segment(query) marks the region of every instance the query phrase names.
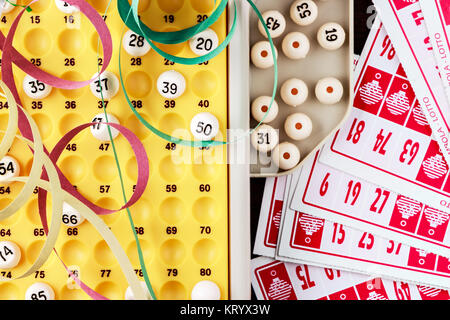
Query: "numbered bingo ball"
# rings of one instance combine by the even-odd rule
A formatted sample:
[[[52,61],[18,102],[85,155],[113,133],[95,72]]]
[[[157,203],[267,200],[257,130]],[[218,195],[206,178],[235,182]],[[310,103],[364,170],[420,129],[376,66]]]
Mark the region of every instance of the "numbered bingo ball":
[[[282,50],[285,55],[290,59],[296,60],[305,58],[308,54],[310,49],[310,44],[309,40],[306,35],[300,32],[292,32],[287,34],[283,40],[282,45]]]
[[[268,96],[260,96],[253,101],[251,108],[251,112],[254,119],[259,122],[268,123],[272,121],[277,117],[279,109],[278,104],[274,99],[269,111],[269,108],[272,98]]]
[[[208,141],[213,139],[217,135],[219,131],[219,122],[217,118],[212,114],[208,112],[203,112],[195,115],[192,119],[190,124],[190,128],[191,132],[196,140]]]
[[[19,164],[17,160],[11,156],[4,156],[0,161],[0,182],[3,183],[7,183],[9,179],[19,176],[20,172],[20,168]]]
[[[11,241],[1,241],[0,244],[0,269],[11,269],[17,266],[21,258],[21,251],[18,245],[15,243]]]
[[[191,292],[191,299],[194,300],[220,300],[221,295],[220,290],[220,289],[217,284],[211,281],[207,280],[204,280],[197,283],[196,283]]]
[[[273,149],[278,143],[279,139],[278,131],[271,126],[266,124],[263,124],[253,131],[251,135],[251,144],[256,150],[260,152],[267,153]]]
[[[276,165],[278,167],[283,170],[289,170],[295,167],[299,163],[300,159],[300,152],[297,146],[289,142],[283,142],[276,146],[272,152],[272,160]]]
[[[128,286],[125,292],[125,300],[137,300],[134,295],[132,290],[130,286]],[[140,284],[144,291],[145,295],[147,299],[150,299],[151,297],[146,284],[144,281],[140,281]]]
[[[76,6],[70,5],[68,2],[60,0],[55,0],[56,7],[62,12],[66,14],[73,14],[80,11],[78,7]]]
[[[304,103],[308,96],[308,88],[304,81],[296,78],[292,78],[284,82],[281,88],[280,92],[282,100],[288,105],[295,107]]]
[[[115,74],[109,71],[105,71],[99,76],[97,72],[93,77],[95,80],[90,83],[90,89],[93,95],[99,99],[109,100],[113,98],[117,94],[119,90],[119,81]]]
[[[266,26],[269,31],[271,37],[276,38],[282,35],[286,27],[286,21],[283,15],[279,11],[275,10],[271,10],[263,13],[262,16]],[[258,24],[258,28],[261,34],[266,38],[268,38],[263,24],[259,20]]]
[[[343,87],[341,83],[338,79],[332,77],[328,77],[322,79],[317,82],[315,89],[315,93],[318,100],[323,104],[329,105],[338,103],[342,99],[343,93]]]
[[[322,25],[319,29],[317,35],[317,39],[320,46],[327,50],[336,50],[340,48],[344,44],[346,37],[345,30],[337,23],[332,22]]]
[[[291,139],[296,140],[301,140],[305,139],[309,137],[312,131],[312,122],[310,118],[306,114],[300,113],[296,113],[287,117],[284,124],[284,128],[286,133]]]
[[[28,287],[25,293],[25,300],[55,300],[55,295],[54,291],[52,287],[46,283],[41,282],[37,282]]]
[[[17,4],[17,0],[9,0],[9,2],[5,0],[1,0],[0,3],[0,13],[2,14],[6,14],[12,11],[14,8],[13,4]]]
[[[66,226],[71,227],[76,227],[80,225],[85,219],[78,211],[70,205],[64,201],[63,206],[62,217],[62,221]]]
[[[293,21],[297,24],[301,26],[306,26],[311,24],[317,19],[318,13],[318,8],[314,1],[308,0],[300,0],[293,2],[290,8],[290,16]]]
[[[129,30],[124,34],[122,43],[125,50],[129,55],[136,57],[141,57],[147,54],[151,49],[151,48],[150,44],[146,41],[144,37],[130,30]]]
[[[107,115],[107,119],[104,113],[100,113],[93,118],[91,122],[93,123],[90,128],[92,135],[97,139],[101,141],[110,141],[110,137],[108,129],[108,125],[106,123],[120,124],[118,119],[113,115],[109,113]],[[110,128],[112,138],[114,139],[119,135],[119,131],[111,126],[109,126]]]
[[[38,100],[46,98],[51,93],[52,89],[52,87],[28,75],[27,74],[24,78],[23,83],[23,89],[26,95],[32,99]]]
[[[202,56],[209,53],[217,48],[219,44],[219,38],[214,30],[209,28],[197,34],[189,40],[189,45],[191,50],[194,54],[198,56]]]
[[[186,86],[186,82],[184,76],[180,73],[174,70],[169,70],[171,71],[166,71],[161,74],[158,78],[157,83],[157,88],[160,95],[167,99],[175,99],[181,96],[185,92]]]
[[[271,67],[274,65],[274,61],[271,47],[269,42],[267,41],[261,41],[254,44],[251,50],[251,59],[253,64],[258,68],[262,69],[266,69]],[[278,52],[276,48],[274,46],[275,52],[275,56],[278,57]]]

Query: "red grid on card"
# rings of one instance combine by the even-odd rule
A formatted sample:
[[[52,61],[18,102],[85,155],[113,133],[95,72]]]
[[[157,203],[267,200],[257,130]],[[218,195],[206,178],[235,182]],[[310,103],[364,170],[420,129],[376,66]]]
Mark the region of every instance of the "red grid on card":
[[[324,219],[317,218],[307,214],[296,212],[294,224],[293,225],[291,243],[290,245],[295,248],[296,247],[301,246],[313,248],[320,248],[322,239],[323,232],[323,228],[325,221]]]
[[[415,95],[409,82],[406,80],[399,77],[395,77],[390,87],[385,99],[379,116],[383,118],[391,121],[400,125],[404,124],[407,117],[415,99]]]
[[[437,257],[436,254],[427,252],[424,250],[414,248],[410,248],[410,251],[408,259],[408,266],[412,266],[423,269],[430,270],[435,270],[435,266]]]
[[[367,68],[361,81],[361,84],[356,93],[354,100],[354,107],[361,109],[365,111],[373,114],[377,114],[388,89],[392,76],[391,74],[375,68],[371,66],[367,66]]]
[[[263,266],[254,270],[257,277],[258,281],[266,300],[297,300],[292,284],[284,263],[276,262],[271,264]]]

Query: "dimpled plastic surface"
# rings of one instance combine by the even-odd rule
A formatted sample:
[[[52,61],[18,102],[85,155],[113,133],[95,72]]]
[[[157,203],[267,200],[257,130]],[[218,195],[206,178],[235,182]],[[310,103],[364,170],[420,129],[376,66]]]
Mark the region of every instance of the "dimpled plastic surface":
[[[226,163],[226,146],[203,150],[171,145],[153,134],[140,123],[127,104],[121,88],[118,94],[107,103],[106,110],[137,135],[145,145],[150,161],[150,179],[145,194],[131,209],[151,282],[158,299],[190,299],[190,292],[198,281],[213,280],[220,287],[222,300],[228,298],[228,171]],[[120,44],[121,35],[127,30],[118,14],[116,0],[113,0],[105,18],[113,36],[114,54],[108,69],[118,77],[118,50],[122,50],[122,70],[128,94],[141,115],[157,128],[169,134],[182,127],[186,133],[177,135],[190,139],[189,123],[196,113],[207,111],[215,115],[221,124],[218,139],[226,140],[227,116],[227,53],[223,52],[205,65],[183,66],[166,61],[153,50],[138,60],[128,55]],[[57,9],[54,0],[41,0],[32,6],[33,12],[23,14],[13,45],[25,56],[45,70],[67,79],[87,80],[97,72],[97,55],[98,37],[94,28],[82,14],[67,15]],[[112,146],[95,139],[88,129],[78,135],[65,150],[58,161],[59,166],[70,181],[86,198],[101,206],[118,209],[124,204]],[[91,224],[86,221],[76,228],[62,227],[56,248],[64,262],[73,270],[77,270],[82,281],[110,299],[123,299],[128,285],[114,256]],[[53,89],[50,95],[42,101],[33,101],[23,92],[21,84],[25,74],[15,66],[16,84],[25,107],[39,126],[45,146],[50,150],[65,133],[79,124],[90,122],[95,115],[102,112],[101,104],[88,87],[75,90]],[[37,209],[37,195],[33,196],[15,216],[0,222],[0,240],[16,241],[22,251],[22,259],[16,268],[0,272],[3,277],[19,275],[31,266],[45,240]],[[158,31],[175,30],[191,26],[213,11],[214,0],[140,0],[140,14],[143,21]],[[17,281],[0,283],[0,299],[24,299],[27,287],[36,282],[46,282],[54,289],[56,299],[89,299],[71,280],[53,252],[51,257],[40,270],[31,276]],[[143,280],[135,244],[126,211],[103,217],[121,243],[140,279]],[[167,101],[157,93],[156,82],[159,75],[166,70],[175,70],[183,74],[187,83],[186,93],[172,102]],[[130,198],[137,176],[137,166],[131,148],[125,138],[120,135],[114,140],[118,152],[128,198]],[[28,174],[31,166],[31,153],[23,142],[16,142],[9,152],[20,162],[21,173]],[[22,184],[0,185],[0,207],[5,207],[20,191]],[[160,46],[170,53],[190,57],[194,56],[187,43]],[[226,35],[227,20],[225,14],[212,26],[222,42]],[[2,17],[0,28],[5,35],[20,7]],[[0,128],[5,130],[8,119],[8,112],[3,98],[0,111]],[[107,7],[108,0],[88,0],[101,15]],[[23,0],[19,4],[30,3]]]

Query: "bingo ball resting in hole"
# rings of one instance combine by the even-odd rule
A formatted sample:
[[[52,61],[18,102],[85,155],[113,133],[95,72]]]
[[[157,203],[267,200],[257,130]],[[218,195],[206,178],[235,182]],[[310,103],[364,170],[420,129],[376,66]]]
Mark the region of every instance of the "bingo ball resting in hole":
[[[276,38],[282,35],[286,27],[286,21],[283,15],[279,11],[275,10],[271,10],[263,13],[262,16],[264,20],[271,37]],[[260,20],[258,23],[258,28],[261,34],[266,38],[268,38],[265,30]]]
[[[337,23],[332,22],[322,25],[318,31],[317,35],[317,39],[320,46],[327,50],[336,50],[340,48],[344,44],[346,36],[344,29]]]
[[[133,292],[130,286],[126,288],[125,295],[125,300],[136,300],[134,296]],[[144,281],[140,281],[140,284],[144,291],[145,295],[147,299],[150,299],[151,297],[146,284]]]
[[[186,82],[184,76],[180,73],[174,70],[170,70],[163,73],[158,77],[157,84],[157,89],[161,96],[167,99],[175,99],[181,96],[185,92],[186,86]]]
[[[293,78],[284,82],[281,88],[280,92],[282,100],[287,104],[291,106],[295,107],[304,103],[308,96],[308,88],[305,83],[305,82],[299,79]]]
[[[296,60],[305,58],[308,54],[310,49],[310,45],[309,40],[303,33],[299,32],[292,32],[287,34],[283,40],[282,45],[282,50],[285,55],[290,59]]]
[[[263,124],[253,131],[251,135],[251,143],[255,149],[260,152],[267,153],[270,151],[278,144],[279,138],[278,132],[271,125]]]
[[[290,16],[293,21],[297,24],[301,26],[306,26],[311,24],[317,19],[318,13],[318,7],[313,1],[309,0],[299,0],[292,3],[290,10]]]
[[[332,77],[328,77],[322,79],[317,82],[315,89],[315,93],[317,98],[321,103],[326,104],[335,104],[339,102],[342,98],[343,94],[343,87],[341,83],[338,79]]]
[[[0,182],[4,183],[9,181],[7,180],[18,176],[20,172],[20,168],[19,164],[16,159],[10,156],[4,156],[0,161]]]
[[[190,124],[190,128],[191,132],[196,140],[208,141],[213,139],[217,135],[219,131],[219,121],[215,116],[208,112],[204,112],[198,114],[193,117]]]
[[[193,288],[191,294],[191,299],[194,300],[220,300],[221,295],[220,293],[220,289],[217,285],[217,284],[211,281],[207,280],[205,280],[198,282]]]
[[[90,128],[92,135],[97,139],[101,141],[110,141],[110,137],[108,127],[110,128],[112,138],[114,139],[118,136],[119,132],[118,130],[112,127],[107,125],[106,123],[120,124],[118,119],[114,115],[107,113],[107,120],[104,113],[99,113],[90,121],[94,123]]]
[[[251,59],[253,64],[258,68],[262,69],[266,69],[271,67],[274,65],[274,61],[270,44],[268,41],[261,41],[254,44],[251,50]],[[274,46],[275,52],[275,56],[278,57],[278,52],[276,48]]]
[[[25,300],[55,300],[55,295],[54,291],[51,286],[50,286],[46,283],[41,282],[37,282],[33,284],[26,290],[25,296]]]
[[[137,34],[130,30],[129,30],[124,34],[123,41],[123,46],[126,52],[130,55],[136,57],[141,57],[147,54],[151,49],[151,48],[150,44],[146,41],[144,37]]]
[[[90,89],[93,95],[99,99],[109,100],[113,98],[117,94],[119,90],[119,81],[114,73],[108,71],[104,71],[99,77],[97,72],[93,77],[95,80],[90,83]]]
[[[289,170],[295,167],[299,163],[300,159],[300,152],[297,146],[289,142],[283,142],[276,146],[272,152],[272,160],[276,165],[278,167],[283,170]]]
[[[251,112],[254,119],[259,122],[263,121],[263,123],[268,123],[276,119],[279,110],[278,103],[274,100],[269,110],[269,108],[272,98],[268,96],[260,96],[253,101],[251,108]]]
[[[79,8],[76,6],[71,5],[68,3],[64,1],[60,0],[55,0],[55,3],[58,9],[62,12],[68,14],[72,14],[78,12],[79,12]]]
[[[28,75],[27,74],[24,78],[23,83],[23,89],[26,95],[31,98],[34,99],[38,100],[46,98],[51,93],[52,89],[52,87]]]
[[[0,244],[0,269],[11,269],[17,266],[21,258],[21,251],[17,244],[11,241],[1,241]]]
[[[214,30],[209,28],[197,34],[189,40],[189,45],[191,50],[195,55],[200,56],[204,55],[214,50],[218,47],[219,43],[219,39],[217,35]]]
[[[296,140],[302,140],[307,138],[311,135],[312,129],[312,122],[310,118],[306,114],[300,113],[296,113],[287,117],[285,121],[284,128],[286,133],[291,139]]]

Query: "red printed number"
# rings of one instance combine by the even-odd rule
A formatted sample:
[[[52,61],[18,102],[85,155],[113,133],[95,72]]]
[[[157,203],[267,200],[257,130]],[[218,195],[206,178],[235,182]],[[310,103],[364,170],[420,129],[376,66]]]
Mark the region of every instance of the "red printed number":
[[[365,122],[363,121],[359,121],[358,123],[358,119],[355,118],[353,122],[346,140],[348,141],[352,141],[355,144],[359,142],[361,135],[364,130],[365,126]]]
[[[413,161],[417,155],[419,150],[419,143],[415,142],[410,139],[408,139],[405,143],[403,148],[403,152],[400,155],[399,159],[401,163],[405,163],[407,160],[407,164],[410,165]]]
[[[361,183],[359,182],[354,183],[354,182],[352,179],[348,184],[347,192],[345,200],[345,204],[346,203],[349,201],[350,197],[352,198],[350,204],[353,206],[358,198],[361,191]]]
[[[316,285],[314,281],[311,280],[308,267],[309,266],[303,265],[304,269],[304,271],[303,273],[302,265],[298,265],[296,268],[296,272],[297,276],[302,283],[302,289],[304,290],[309,289],[315,286]]]
[[[327,194],[328,186],[329,186],[328,179],[330,175],[330,173],[327,173],[324,178],[321,185],[319,192],[321,196],[325,196],[326,192]]]
[[[386,152],[385,148],[387,143],[390,139],[392,135],[392,132],[390,132],[386,135],[383,135],[383,129],[381,129],[376,138],[377,139],[374,146],[373,151],[385,156]]]
[[[358,244],[358,247],[365,249],[370,250],[373,248],[374,244],[374,237],[372,234],[365,232],[364,232]]]
[[[386,35],[383,41],[382,46],[383,49],[381,53],[380,52],[380,56],[384,56],[387,52],[387,56],[386,56],[388,60],[392,60],[395,57],[396,53],[394,48],[392,45],[391,41],[387,35]]]
[[[345,236],[345,232],[342,225],[338,224],[339,223],[334,223],[334,228],[333,232],[332,243],[342,244],[344,242]]]
[[[370,211],[377,213],[381,213],[389,197],[390,193],[390,192],[386,190],[382,190],[381,188],[377,188],[375,191],[377,196],[376,197],[370,208]],[[381,200],[381,203],[379,207],[378,206],[378,205]]]

